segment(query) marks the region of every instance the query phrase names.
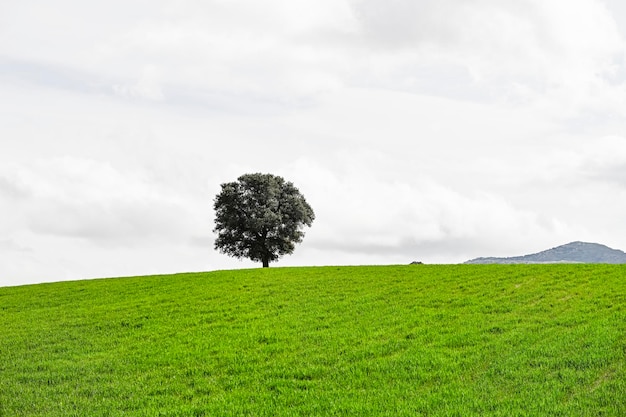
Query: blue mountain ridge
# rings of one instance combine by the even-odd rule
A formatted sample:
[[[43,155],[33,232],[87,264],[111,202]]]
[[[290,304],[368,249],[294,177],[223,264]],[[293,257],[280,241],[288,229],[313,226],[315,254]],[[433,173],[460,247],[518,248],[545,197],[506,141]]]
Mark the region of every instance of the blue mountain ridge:
[[[546,263],[594,263],[617,264],[626,264],[626,253],[620,250],[611,248],[600,244],[576,241],[540,252],[527,255],[511,257],[481,257],[466,261],[465,264],[523,264]]]

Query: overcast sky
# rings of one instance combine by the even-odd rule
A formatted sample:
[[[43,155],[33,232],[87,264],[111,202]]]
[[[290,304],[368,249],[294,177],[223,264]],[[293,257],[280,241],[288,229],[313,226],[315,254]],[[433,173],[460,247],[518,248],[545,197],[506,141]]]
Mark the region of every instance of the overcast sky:
[[[0,285],[89,278],[255,267],[254,263],[230,258],[213,250],[213,200],[221,185],[245,173],[267,172],[283,176],[296,185],[316,212],[316,221],[294,253],[272,265],[403,264],[416,260],[431,263],[455,263],[479,256],[512,256],[535,252],[578,239],[626,250],[626,7],[621,0],[148,0],[112,0],[105,2],[25,0],[0,2]]]

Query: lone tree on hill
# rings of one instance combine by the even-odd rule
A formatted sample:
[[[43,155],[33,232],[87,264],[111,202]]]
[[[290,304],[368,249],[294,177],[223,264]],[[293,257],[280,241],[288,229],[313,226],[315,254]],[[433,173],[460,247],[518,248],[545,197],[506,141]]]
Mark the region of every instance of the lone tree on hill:
[[[281,177],[268,174],[255,173],[240,176],[237,181],[221,184],[221,192],[214,198],[214,207],[216,215],[214,232],[218,234],[214,248],[225,254],[239,258],[246,258],[262,262],[263,267],[269,267],[269,263],[278,259],[283,255],[293,253],[296,243],[300,243],[305,235],[301,228],[305,225],[310,227],[315,217],[312,209],[299,191],[291,182],[287,182]]]

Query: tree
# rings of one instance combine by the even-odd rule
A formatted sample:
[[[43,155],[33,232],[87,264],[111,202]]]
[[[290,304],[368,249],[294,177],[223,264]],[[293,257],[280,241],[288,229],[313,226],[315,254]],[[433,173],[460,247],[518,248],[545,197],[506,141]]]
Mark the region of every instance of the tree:
[[[305,225],[310,227],[315,217],[312,209],[299,191],[291,182],[287,182],[281,177],[268,174],[255,173],[240,176],[236,182],[221,184],[221,192],[214,198],[214,207],[216,215],[214,232],[218,234],[214,248],[225,254],[239,258],[248,258],[254,261],[262,262],[263,267],[269,267],[269,263],[275,261],[284,255],[293,253],[296,243],[300,243],[305,235],[302,230]]]

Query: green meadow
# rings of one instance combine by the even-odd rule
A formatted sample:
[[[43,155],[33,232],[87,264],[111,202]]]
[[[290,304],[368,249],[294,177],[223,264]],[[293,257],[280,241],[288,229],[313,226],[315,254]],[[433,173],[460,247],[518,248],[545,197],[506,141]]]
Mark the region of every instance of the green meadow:
[[[626,265],[413,265],[407,266],[277,268],[93,280],[0,288],[0,417],[29,416],[569,416],[626,416]]]

